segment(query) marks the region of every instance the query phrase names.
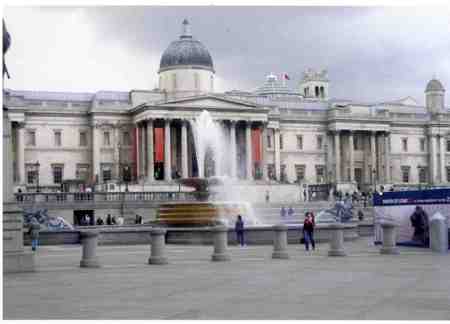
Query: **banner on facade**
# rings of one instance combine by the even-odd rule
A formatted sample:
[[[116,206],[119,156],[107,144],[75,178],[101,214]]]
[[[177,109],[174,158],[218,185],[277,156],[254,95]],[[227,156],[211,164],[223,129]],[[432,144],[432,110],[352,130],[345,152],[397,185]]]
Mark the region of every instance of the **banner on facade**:
[[[252,154],[253,162],[260,162],[261,160],[261,130],[258,128],[256,128],[251,130],[252,148]]]
[[[398,226],[396,230],[396,239],[398,244],[411,245],[420,245],[427,239],[428,227],[428,223],[432,216],[439,212],[443,216],[447,217],[447,224],[450,224],[450,189],[433,189],[429,190],[401,191],[389,192],[374,195],[374,213],[375,241],[382,241],[382,236],[380,224],[383,220],[392,221]]]
[[[159,127],[155,127],[154,130],[154,140],[155,146],[154,150],[155,158],[154,157],[155,162],[164,162],[164,128]]]

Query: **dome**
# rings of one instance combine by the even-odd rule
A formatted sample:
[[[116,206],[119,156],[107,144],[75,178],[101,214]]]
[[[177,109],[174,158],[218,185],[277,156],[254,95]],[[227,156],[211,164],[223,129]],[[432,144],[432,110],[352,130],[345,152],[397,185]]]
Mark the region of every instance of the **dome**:
[[[295,92],[290,89],[282,82],[278,81],[278,78],[272,73],[266,76],[266,82],[255,90],[254,93],[258,95],[290,95],[294,94],[297,95]]]
[[[180,39],[172,42],[164,52],[161,58],[159,72],[165,71],[178,68],[182,68],[182,66],[189,66],[189,68],[203,69],[208,70],[214,73],[213,62],[210,54],[204,45],[200,41],[193,39],[189,29],[189,22],[185,19],[183,22],[183,33],[180,37]]]
[[[445,91],[445,90],[442,84],[439,80],[435,79],[433,79],[429,81],[426,87],[426,88],[425,92],[432,91]]]

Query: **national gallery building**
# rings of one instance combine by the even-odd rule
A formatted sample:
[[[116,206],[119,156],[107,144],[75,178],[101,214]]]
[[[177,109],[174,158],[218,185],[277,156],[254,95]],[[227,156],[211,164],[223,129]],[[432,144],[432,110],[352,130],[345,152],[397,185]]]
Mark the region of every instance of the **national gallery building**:
[[[204,45],[192,36],[189,24],[185,19],[181,36],[170,44],[161,57],[159,71],[159,88],[151,90],[132,90],[128,92],[101,91],[94,93],[43,92],[5,89],[4,100],[12,126],[14,187],[33,192],[39,185],[42,191],[58,190],[65,180],[78,180],[90,186],[128,182],[145,186],[150,190],[154,187],[175,184],[178,177],[216,176],[215,162],[207,157],[204,168],[199,168],[196,158],[192,123],[205,109],[220,126],[226,143],[222,149],[226,160],[224,173],[239,182],[250,184],[298,183],[303,184],[332,184],[343,190],[367,189],[382,185],[387,189],[391,186],[447,185],[450,181],[450,112],[445,106],[445,89],[439,80],[433,79],[424,85],[426,105],[422,107],[410,97],[390,102],[363,103],[346,100],[330,99],[327,71],[306,70],[296,89],[290,89],[274,75],[268,75],[264,83],[252,92],[234,90],[223,93],[214,92],[215,71],[212,57]]]

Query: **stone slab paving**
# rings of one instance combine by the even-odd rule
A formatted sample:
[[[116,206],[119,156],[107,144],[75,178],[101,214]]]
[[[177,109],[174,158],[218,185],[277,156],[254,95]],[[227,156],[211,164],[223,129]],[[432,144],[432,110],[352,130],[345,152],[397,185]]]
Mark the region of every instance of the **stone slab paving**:
[[[49,246],[39,248],[37,261],[39,272],[33,273],[4,275],[3,319],[325,319],[332,320],[347,319],[372,320],[395,319],[409,320],[416,319],[450,319],[450,255],[433,254],[430,250],[401,247],[399,256],[380,255],[377,249],[366,238],[345,244],[349,256],[331,258],[327,256],[328,244],[319,244],[316,252],[307,253],[301,245],[288,245],[290,260],[271,260],[272,246],[230,247],[231,262],[210,262],[213,246],[194,246],[172,245],[167,246],[168,265],[147,265],[150,250],[149,246],[99,246],[97,253],[103,265],[101,269],[80,269],[81,246]]]

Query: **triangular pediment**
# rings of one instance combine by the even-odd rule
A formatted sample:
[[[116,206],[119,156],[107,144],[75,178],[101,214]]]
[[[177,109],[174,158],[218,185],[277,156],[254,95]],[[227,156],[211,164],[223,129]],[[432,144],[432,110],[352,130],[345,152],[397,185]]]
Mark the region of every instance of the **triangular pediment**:
[[[196,97],[183,98],[169,101],[160,104],[157,106],[164,107],[168,106],[173,107],[190,107],[211,108],[224,109],[222,108],[240,109],[244,109],[255,108],[259,106],[252,102],[232,99],[215,96],[200,96]]]

